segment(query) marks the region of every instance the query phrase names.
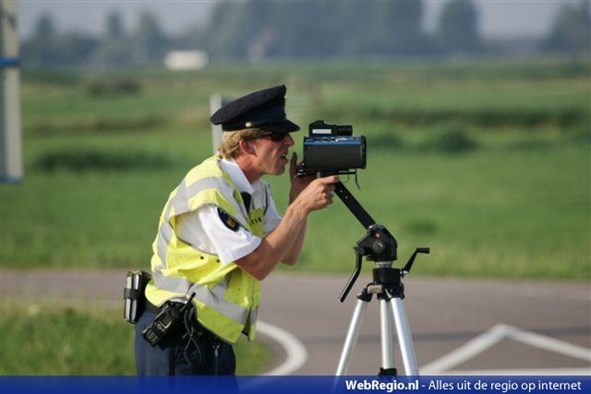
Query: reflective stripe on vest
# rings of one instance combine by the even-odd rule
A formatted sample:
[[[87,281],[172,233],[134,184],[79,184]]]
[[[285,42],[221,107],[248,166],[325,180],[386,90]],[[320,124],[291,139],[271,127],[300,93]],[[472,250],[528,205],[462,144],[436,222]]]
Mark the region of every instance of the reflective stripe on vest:
[[[227,174],[221,170],[217,158],[213,157],[192,169],[178,187],[171,194],[161,216],[159,231],[153,246],[154,253],[152,260],[153,281],[146,288],[146,296],[154,305],[160,305],[170,298],[182,297],[195,291],[194,303],[197,307],[197,316],[201,324],[229,342],[235,342],[243,330],[250,338],[254,338],[254,329],[260,292],[259,282],[232,263],[221,265],[217,256],[196,249],[177,238],[174,230],[176,217],[181,214],[194,211],[205,204],[213,204],[223,209],[237,222],[255,235],[263,237],[262,219],[265,207],[247,213],[239,191]]]

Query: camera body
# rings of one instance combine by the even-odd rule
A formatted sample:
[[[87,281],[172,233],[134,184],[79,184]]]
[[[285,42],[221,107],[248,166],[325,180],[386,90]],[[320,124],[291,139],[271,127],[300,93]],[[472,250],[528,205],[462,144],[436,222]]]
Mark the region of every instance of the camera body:
[[[366,141],[365,136],[353,136],[353,127],[349,125],[333,125],[325,123],[322,119],[309,124],[309,137],[304,137],[303,148],[303,161],[304,163],[303,172],[308,175],[320,173],[327,174],[350,174],[353,170],[366,167]]]

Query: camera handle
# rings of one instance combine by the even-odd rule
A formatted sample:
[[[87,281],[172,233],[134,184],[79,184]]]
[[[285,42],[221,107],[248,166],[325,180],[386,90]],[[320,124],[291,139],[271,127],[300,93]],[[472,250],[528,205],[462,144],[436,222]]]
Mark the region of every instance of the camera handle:
[[[403,303],[404,295],[404,286],[401,280],[403,276],[409,273],[418,253],[429,253],[431,249],[423,247],[416,249],[404,267],[400,269],[391,267],[393,263],[397,258],[397,242],[390,232],[383,226],[378,224],[374,220],[342,183],[335,183],[335,192],[357,219],[367,230],[365,236],[356,243],[355,251],[356,257],[355,269],[338,299],[343,303],[361,272],[363,257],[375,262],[377,267],[373,269],[373,282],[367,285],[357,296],[357,304],[347,334],[337,369],[336,375],[340,376],[346,373],[360,329],[362,319],[374,293],[380,302],[382,366],[379,375],[397,375],[397,370],[394,365],[393,338],[395,328],[399,343],[401,352],[407,375],[418,375],[419,371],[414,352],[411,336],[406,317],[406,311]]]
[[[343,202],[363,226],[364,228],[369,229],[371,226],[376,224],[376,222],[370,215],[361,205],[348,189],[347,189],[343,183],[339,181],[340,182],[335,183],[335,188],[334,192]]]
[[[362,265],[362,258],[365,257],[369,260],[380,262],[394,262],[397,258],[397,242],[393,235],[383,226],[378,224],[351,193],[342,182],[335,183],[335,193],[343,202],[351,212],[367,230],[366,234],[362,239],[358,241],[355,248],[356,260],[355,269],[338,299],[343,302],[352,288],[360,273]]]

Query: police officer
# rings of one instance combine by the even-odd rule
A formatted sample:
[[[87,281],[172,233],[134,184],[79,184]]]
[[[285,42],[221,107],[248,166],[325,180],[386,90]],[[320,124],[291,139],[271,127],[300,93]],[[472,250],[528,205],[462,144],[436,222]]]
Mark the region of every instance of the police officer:
[[[152,277],[146,288],[147,309],[136,325],[135,349],[137,372],[141,375],[174,375],[178,374],[235,375],[235,358],[232,346],[242,333],[250,339],[254,338],[260,294],[260,282],[280,263],[292,265],[297,262],[304,241],[308,214],[331,204],[334,185],[338,180],[337,176],[318,178],[296,176],[298,162],[294,152],[288,160],[289,149],[295,143],[290,133],[300,130],[298,126],[286,118],[285,109],[286,87],[281,85],[248,94],[220,108],[211,118],[212,123],[222,126],[223,134],[219,153],[191,169],[179,185],[170,195],[161,215],[151,263]],[[165,307],[184,305],[183,319],[154,346],[145,339],[145,332]],[[262,179],[263,175],[282,175],[288,163],[291,185],[288,208],[282,217],[278,213],[267,183]]]

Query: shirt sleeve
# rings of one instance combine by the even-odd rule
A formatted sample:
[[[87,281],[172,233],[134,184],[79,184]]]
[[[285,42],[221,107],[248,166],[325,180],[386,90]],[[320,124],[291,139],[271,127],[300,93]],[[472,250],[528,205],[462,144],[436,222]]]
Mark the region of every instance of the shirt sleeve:
[[[182,220],[178,220],[177,229],[179,235],[189,243],[209,253],[218,255],[221,263],[226,264],[233,262],[253,252],[261,244],[261,238],[254,235],[243,227],[239,225],[232,226],[227,224],[215,205],[205,205],[195,212],[190,214],[182,215]],[[200,236],[206,239],[198,239]],[[195,230],[191,232],[191,228]]]

